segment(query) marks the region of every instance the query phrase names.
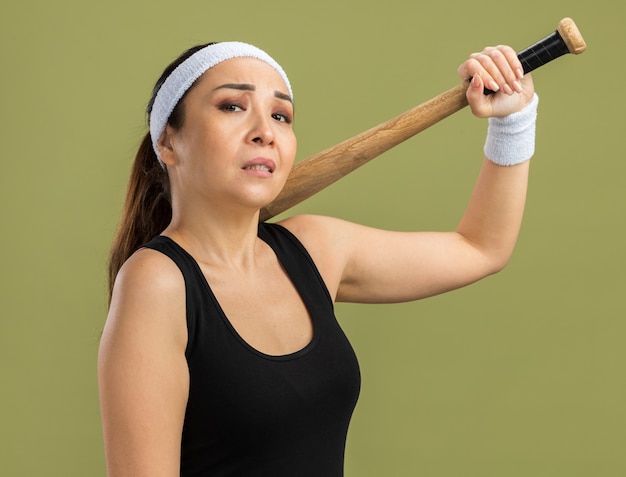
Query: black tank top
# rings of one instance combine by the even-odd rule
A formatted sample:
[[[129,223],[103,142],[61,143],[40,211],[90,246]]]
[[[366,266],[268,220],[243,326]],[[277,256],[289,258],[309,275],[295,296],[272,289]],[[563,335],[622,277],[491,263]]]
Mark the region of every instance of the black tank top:
[[[185,281],[188,335],[186,355],[190,376],[190,388],[182,435],[181,476],[294,477],[338,477],[343,475],[344,452],[348,426],[360,390],[360,372],[355,354],[335,318],[332,299],[313,261],[301,243],[286,229],[276,224],[260,223],[258,236],[271,247],[300,294],[311,316],[314,331],[312,341],[301,350],[285,356],[269,356],[254,349],[241,338],[227,319],[197,263],[189,254],[169,238],[160,235],[143,246],[162,252],[173,260],[181,270]]]

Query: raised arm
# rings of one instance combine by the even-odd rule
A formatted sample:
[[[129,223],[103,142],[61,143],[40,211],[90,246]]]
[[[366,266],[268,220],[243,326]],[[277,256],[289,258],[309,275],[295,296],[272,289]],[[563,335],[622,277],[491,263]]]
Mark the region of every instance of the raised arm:
[[[295,217],[284,222],[301,238],[310,250],[336,300],[356,302],[394,302],[414,300],[464,286],[502,269],[510,259],[519,231],[525,203],[529,165],[528,160],[534,149],[534,121],[537,100],[530,74],[522,78],[521,66],[514,51],[510,47],[498,46],[473,55],[458,68],[462,80],[472,79],[468,84],[467,97],[473,114],[481,118],[490,117],[490,129],[481,170],[466,210],[454,232],[390,232],[323,217]],[[498,93],[488,96],[483,94],[484,86]]]
[[[180,475],[180,455],[181,437],[189,380],[184,353],[187,339],[185,318],[184,285],[182,275],[171,261],[154,250],[141,250],[129,259],[119,272],[114,289],[110,310],[102,337],[98,362],[98,375],[108,477],[174,477]]]

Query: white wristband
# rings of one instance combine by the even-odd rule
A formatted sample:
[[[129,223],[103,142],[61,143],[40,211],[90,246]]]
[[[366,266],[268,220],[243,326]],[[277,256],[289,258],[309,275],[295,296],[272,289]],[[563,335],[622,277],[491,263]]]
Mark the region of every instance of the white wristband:
[[[512,166],[529,160],[534,153],[535,145],[535,128],[537,112],[538,98],[536,93],[531,102],[521,110],[505,117],[493,117],[488,119],[488,130],[484,150],[485,155],[491,162],[503,166]]]

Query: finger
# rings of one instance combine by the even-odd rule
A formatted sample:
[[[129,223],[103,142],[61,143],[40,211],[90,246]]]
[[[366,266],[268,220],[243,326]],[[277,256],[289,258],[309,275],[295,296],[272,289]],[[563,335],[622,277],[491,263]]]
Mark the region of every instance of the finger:
[[[504,45],[500,45],[495,47],[487,47],[480,52],[472,54],[470,58],[479,64],[482,68],[481,73],[488,88],[494,91],[502,91],[507,94],[513,94],[513,92],[521,92],[523,88],[518,78],[523,76],[523,69],[515,51],[509,47]]]
[[[506,84],[506,82],[490,57],[486,52],[487,49],[479,53],[474,53],[470,55],[470,59],[466,63],[467,67],[466,70],[468,75],[467,77],[473,78],[476,74],[480,75],[485,87],[495,92],[500,91],[500,84]]]
[[[493,79],[498,86],[497,89],[489,88],[496,91],[501,89],[504,93],[511,95],[514,90],[511,85],[516,79],[514,74],[504,54],[496,47],[489,47],[484,49],[479,59],[485,69]]]
[[[519,80],[523,77],[523,69],[516,52],[511,47],[504,45],[500,45],[494,49],[492,57],[509,86],[516,92],[522,92],[522,86]]]
[[[498,47],[503,54],[506,58],[516,77],[516,79],[521,80],[524,76],[524,72],[523,67],[516,51],[512,48],[508,46],[502,45]]]
[[[466,95],[468,102],[473,114],[478,117],[488,117],[490,113],[491,98],[484,94],[484,90],[485,84],[480,74],[476,73],[472,78],[469,86],[466,92]]]

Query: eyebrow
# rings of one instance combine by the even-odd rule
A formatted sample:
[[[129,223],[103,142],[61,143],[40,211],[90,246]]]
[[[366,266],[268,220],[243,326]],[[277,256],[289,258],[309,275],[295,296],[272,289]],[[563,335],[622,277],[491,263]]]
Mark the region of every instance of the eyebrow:
[[[229,83],[218,86],[213,90],[224,89],[233,89],[245,91],[256,91],[256,86],[251,84],[241,83]],[[279,99],[287,101],[293,103],[292,98],[287,94],[283,93],[279,91],[275,91],[274,96]]]

